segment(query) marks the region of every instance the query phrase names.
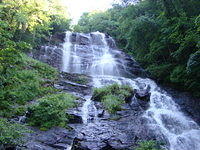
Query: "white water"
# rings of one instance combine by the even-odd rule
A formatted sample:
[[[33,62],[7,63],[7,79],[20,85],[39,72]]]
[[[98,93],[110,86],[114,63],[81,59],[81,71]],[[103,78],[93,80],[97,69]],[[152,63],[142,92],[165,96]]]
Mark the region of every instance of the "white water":
[[[153,130],[159,136],[163,136],[168,140],[169,146],[165,148],[172,150],[200,150],[200,129],[198,125],[191,119],[183,114],[180,110],[178,106],[173,100],[171,96],[167,94],[164,90],[160,89],[155,82],[148,78],[144,79],[140,78],[132,79],[121,77],[117,66],[117,62],[114,58],[111,53],[104,34],[97,32],[92,34],[96,36],[100,36],[100,40],[102,41],[103,45],[94,45],[92,42],[92,37],[90,37],[91,43],[89,47],[91,50],[90,61],[84,61],[83,56],[79,56],[77,49],[79,45],[75,45],[73,56],[70,55],[71,49],[70,39],[66,39],[66,43],[64,45],[64,51],[71,56],[63,55],[64,59],[63,63],[64,71],[70,70],[65,67],[72,67],[72,72],[81,73],[88,73],[93,76],[94,87],[101,87],[106,85],[115,83],[129,85],[135,89],[146,89],[149,85],[151,94],[150,101],[150,105],[149,109],[145,112],[144,117],[148,120],[148,124],[149,128]],[[89,97],[87,97],[85,102],[82,108],[82,115],[83,121],[86,125],[91,119],[91,117],[96,118],[96,109]],[[76,57],[73,59],[72,66],[70,66],[69,57]],[[67,38],[71,37],[67,32]],[[83,63],[87,67],[82,68]]]
[[[85,97],[86,101],[83,105],[82,110],[82,115],[83,123],[86,124],[90,122],[95,122],[97,119],[97,110],[94,104],[93,103],[92,99],[91,101],[91,96],[87,96]]]
[[[91,45],[93,50],[93,54],[94,60],[91,67],[91,75],[114,75],[113,73],[117,73],[115,75],[119,75],[118,69],[114,58],[112,56],[109,51],[109,47],[107,43],[105,38],[105,34],[97,32],[96,32],[92,34],[100,35],[101,39],[103,43],[102,47],[97,46],[100,50],[100,54],[98,51],[99,54],[95,54],[94,47],[95,46]]]
[[[71,49],[72,43],[70,41],[71,32],[69,31],[67,31],[66,34],[65,41],[63,45],[63,69],[62,70],[66,72],[70,72],[69,68],[70,64]]]

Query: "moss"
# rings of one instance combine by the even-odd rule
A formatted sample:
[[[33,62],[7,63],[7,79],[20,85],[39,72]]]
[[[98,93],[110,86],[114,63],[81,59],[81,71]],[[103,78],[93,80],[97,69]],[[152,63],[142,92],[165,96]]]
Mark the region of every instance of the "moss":
[[[137,146],[136,150],[161,150],[159,144],[155,141],[151,141],[153,140],[149,141],[146,141],[140,142],[138,148]]]
[[[121,105],[127,101],[131,98],[133,93],[133,89],[131,87],[124,85],[113,84],[105,87],[100,88],[96,88],[94,89],[92,99],[97,101],[101,101],[102,102],[104,106],[109,112],[114,114],[116,111],[121,110]]]
[[[52,127],[57,126],[65,127],[68,120],[70,116],[66,114],[66,109],[71,108],[75,106],[74,100],[77,98],[73,96],[73,95],[65,93],[61,93],[57,94],[52,94],[44,97],[38,100],[38,103],[34,104],[28,108],[29,115],[28,116],[28,123],[32,126],[36,126],[40,128],[42,130],[46,130]]]
[[[63,71],[62,75],[65,80],[68,80],[75,83],[82,84],[87,84],[89,81],[89,77],[88,77],[85,75],[75,74],[77,73],[72,74],[64,72]]]
[[[79,76],[76,82],[76,83],[83,84],[87,84],[88,82],[88,78],[86,76],[80,75],[82,76]]]

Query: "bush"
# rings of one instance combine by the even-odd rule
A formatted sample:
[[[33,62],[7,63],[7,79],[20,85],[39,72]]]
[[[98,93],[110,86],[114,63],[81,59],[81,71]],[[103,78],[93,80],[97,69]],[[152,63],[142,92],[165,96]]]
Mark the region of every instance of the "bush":
[[[58,71],[54,68],[46,64],[36,60],[29,57],[24,54],[22,54],[22,58],[25,65],[26,66],[27,66],[31,69],[35,70],[40,76],[41,78],[50,79],[56,79],[58,74]]]
[[[15,123],[8,122],[6,119],[0,118],[0,144],[4,145],[4,147],[9,146],[14,146],[18,145],[23,144],[24,140],[22,138],[25,132],[26,133],[30,132],[25,126]]]
[[[8,92],[12,101],[16,101],[17,103],[24,104],[26,101],[31,100],[36,97],[39,96],[40,92],[40,87],[41,79],[38,74],[34,71],[30,70],[23,70],[21,71],[17,71],[16,73],[11,80],[12,84],[7,88],[10,88],[9,92]]]
[[[0,99],[1,103],[0,104],[0,116],[13,117],[11,116],[16,115],[14,111],[10,111],[17,106],[14,105],[23,105],[32,100],[40,96],[57,91],[58,90],[54,89],[52,85],[55,80],[57,77],[58,72],[53,68],[45,64],[31,58],[19,52],[18,51],[17,55],[11,53],[16,51],[12,51],[9,49],[6,50],[6,52],[0,52],[0,65],[1,63],[0,72]],[[2,55],[2,60],[1,58]]]
[[[104,96],[102,101],[103,103],[103,104],[108,111],[108,112],[112,113],[116,113],[114,112],[121,110],[121,104],[125,103],[124,102],[123,100],[116,96],[112,95],[107,95],[105,96]]]
[[[157,143],[154,141],[143,141],[145,142],[140,142],[138,148],[137,146],[136,150],[162,150],[157,147],[159,147]]]
[[[131,98],[133,93],[133,89],[131,87],[124,85],[113,84],[105,87],[100,88],[96,88],[94,89],[92,99],[94,100],[103,102],[103,103],[105,107],[110,113],[114,113],[122,108],[119,106],[129,100]]]
[[[66,109],[74,107],[75,105],[74,101],[76,98],[72,95],[64,93],[58,93],[60,94],[55,94],[49,95],[45,97],[38,100],[38,103],[34,104],[28,108],[29,115],[28,116],[28,123],[32,126],[36,126],[43,130],[45,130],[55,126],[59,126],[63,127],[65,126],[67,122],[69,117],[66,113]]]

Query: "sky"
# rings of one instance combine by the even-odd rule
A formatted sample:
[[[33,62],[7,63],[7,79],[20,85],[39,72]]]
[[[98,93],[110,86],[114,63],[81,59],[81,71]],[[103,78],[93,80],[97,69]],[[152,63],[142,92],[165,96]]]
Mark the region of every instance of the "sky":
[[[111,7],[114,0],[63,0],[64,4],[68,6],[68,10],[71,18],[73,19],[72,24],[76,24],[81,15],[85,12],[91,12],[95,10],[103,11]]]

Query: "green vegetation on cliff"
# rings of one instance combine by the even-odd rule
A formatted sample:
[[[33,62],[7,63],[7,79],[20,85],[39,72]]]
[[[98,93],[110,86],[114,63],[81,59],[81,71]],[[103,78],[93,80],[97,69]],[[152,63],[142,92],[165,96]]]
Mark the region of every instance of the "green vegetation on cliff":
[[[45,130],[50,128],[56,126],[66,127],[66,124],[70,116],[66,114],[66,109],[71,108],[75,106],[74,100],[76,99],[75,97],[69,94],[65,93],[60,93],[58,94],[54,94],[48,95],[38,100],[38,102],[32,105],[28,108],[29,115],[28,116],[28,123],[32,126],[37,126],[41,128],[39,129]]]
[[[2,149],[18,145],[23,144],[24,141],[22,137],[25,136],[22,134],[30,132],[25,126],[15,123],[11,123],[6,120],[7,119],[0,118],[0,148]]]
[[[57,77],[57,71],[53,68],[47,65],[28,57],[24,54],[17,52],[19,53],[15,53],[14,54],[12,50],[9,54],[7,50],[7,54],[6,52],[7,57],[1,55],[3,50],[1,51],[0,52],[0,58],[2,58],[0,61],[1,66],[0,73],[1,71],[0,79],[1,77],[0,85],[1,83],[0,93],[0,97],[1,101],[0,106],[0,116],[9,117],[13,117],[19,113],[19,109],[22,109],[22,106],[27,104],[26,103],[28,102],[35,99],[36,98],[55,91],[55,89],[53,89],[52,84]],[[13,62],[10,61],[12,60]]]
[[[52,84],[57,77],[58,72],[56,70],[49,66],[26,56],[27,55],[23,54],[28,52],[34,48],[39,47],[43,43],[49,41],[50,35],[69,29],[69,25],[70,21],[66,14],[66,8],[62,6],[60,0],[51,1],[47,0],[42,1],[38,0],[4,0],[0,2],[0,70],[0,117],[12,117],[25,111],[27,102],[33,100],[46,94],[51,93],[56,90],[52,88]]]
[[[53,84],[56,80],[58,74],[57,70],[45,64],[28,57],[25,53],[37,48],[42,44],[49,42],[50,36],[64,31],[69,29],[70,20],[66,14],[66,8],[61,5],[60,0],[1,0],[0,3],[0,71],[0,141],[0,149],[12,146],[21,145],[23,134],[28,131],[20,124],[9,121],[13,118],[24,115],[31,102],[45,95],[57,92],[57,90],[53,88]]]
[[[88,32],[97,31],[108,33],[116,39],[119,46],[134,57],[151,75],[154,78],[163,83],[171,85],[182,90],[189,91],[200,98],[199,88],[200,90],[200,43],[199,45],[200,37],[200,0],[190,0],[186,1],[180,0],[143,0],[134,5],[129,4],[134,0],[126,0],[123,5],[115,5],[110,9],[104,12],[88,13],[83,14],[78,23],[74,28],[76,31],[83,32]]]
[[[114,84],[112,85],[107,86],[100,88],[96,88],[94,89],[92,99],[96,101],[101,101],[106,109],[111,113],[115,113],[116,111],[121,110],[121,105],[127,101],[131,98],[133,93],[133,89],[131,87],[123,85]]]
[[[158,143],[154,141],[142,141],[144,142],[140,142],[138,148],[137,146],[136,150],[161,150],[159,147]]]

